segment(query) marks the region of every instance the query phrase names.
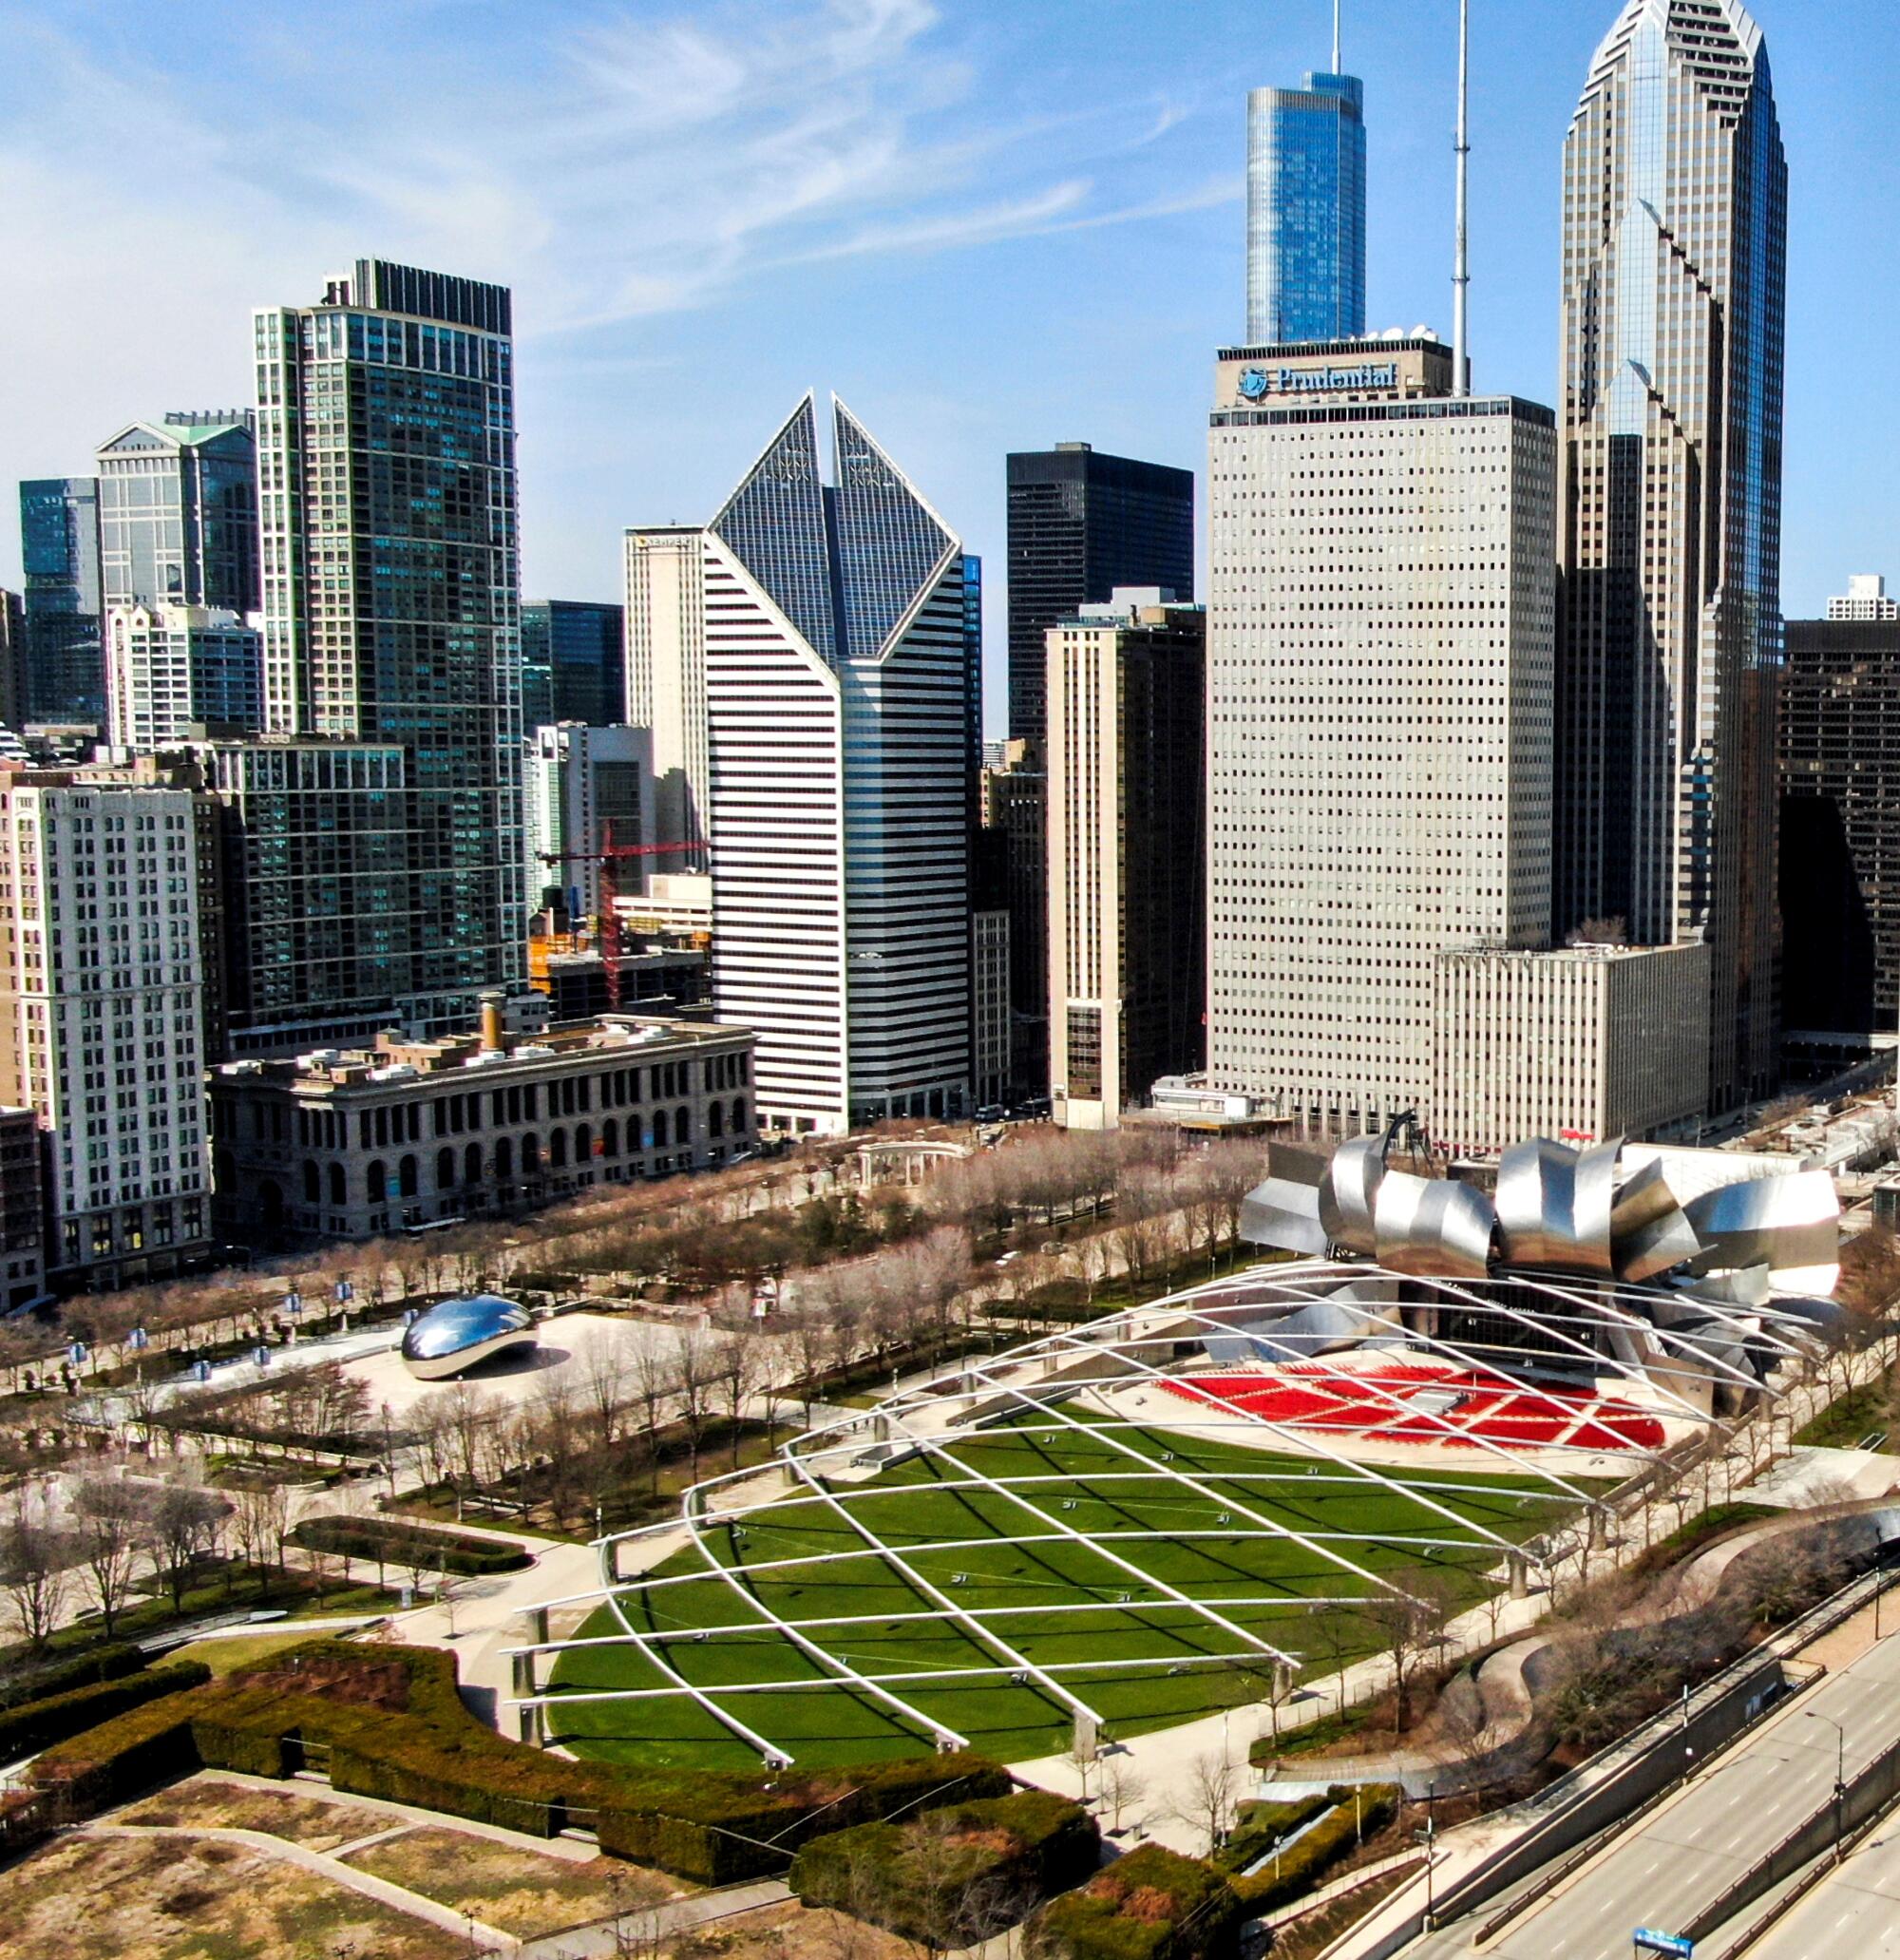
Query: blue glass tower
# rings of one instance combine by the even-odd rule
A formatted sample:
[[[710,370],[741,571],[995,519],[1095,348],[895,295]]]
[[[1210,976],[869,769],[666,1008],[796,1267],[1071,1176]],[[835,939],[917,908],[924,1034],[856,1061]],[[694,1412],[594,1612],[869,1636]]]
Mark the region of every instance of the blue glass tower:
[[[1365,332],[1365,218],[1366,147],[1360,80],[1341,73],[1309,73],[1302,89],[1262,88],[1250,92],[1248,105],[1247,340],[1251,345],[1353,338]]]

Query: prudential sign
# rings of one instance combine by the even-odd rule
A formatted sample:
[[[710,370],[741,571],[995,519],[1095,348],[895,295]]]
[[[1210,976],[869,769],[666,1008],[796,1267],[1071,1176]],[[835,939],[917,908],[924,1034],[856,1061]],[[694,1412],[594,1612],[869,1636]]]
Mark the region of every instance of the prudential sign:
[[[1303,369],[1250,367],[1242,371],[1238,384],[1239,392],[1246,401],[1258,401],[1270,395],[1394,389],[1398,385],[1396,363],[1369,363],[1357,366]]]

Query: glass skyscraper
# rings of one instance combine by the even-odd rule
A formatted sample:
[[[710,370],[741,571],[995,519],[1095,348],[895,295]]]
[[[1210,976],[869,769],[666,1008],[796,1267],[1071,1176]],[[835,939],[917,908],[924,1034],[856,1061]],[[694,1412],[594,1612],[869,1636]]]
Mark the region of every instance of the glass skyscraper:
[[[136,423],[102,445],[97,459],[102,587],[104,606],[183,605],[248,614],[258,608],[256,445],[250,411],[169,413],[161,423]]]
[[[19,485],[26,629],[27,712],[35,722],[103,723],[104,695],[98,488],[95,478],[27,480]]]
[[[1782,659],[1779,578],[1786,171],[1763,36],[1738,0],[1628,0],[1596,55],[1567,141],[1565,156],[1559,554],[1563,583],[1557,710],[1556,927],[1651,945],[1703,939],[1712,945],[1710,1104],[1722,1111],[1772,1089],[1776,1068],[1775,700]]]
[[[403,916],[388,920],[408,984],[396,1004],[406,1019],[430,1032],[472,1024],[481,992],[525,980],[525,905],[522,802],[521,644],[510,294],[506,288],[367,259],[310,306],[261,310],[256,321],[267,728],[279,734],[402,748],[412,842]]]
[[[1246,339],[1254,345],[1356,338],[1365,332],[1365,242],[1366,145],[1360,80],[1345,74],[1309,73],[1300,89],[1267,87],[1251,91],[1248,101]]]
[[[524,729],[563,722],[578,722],[596,727],[619,725],[627,721],[624,660],[624,612],[620,605],[547,599],[522,607],[522,715]]]

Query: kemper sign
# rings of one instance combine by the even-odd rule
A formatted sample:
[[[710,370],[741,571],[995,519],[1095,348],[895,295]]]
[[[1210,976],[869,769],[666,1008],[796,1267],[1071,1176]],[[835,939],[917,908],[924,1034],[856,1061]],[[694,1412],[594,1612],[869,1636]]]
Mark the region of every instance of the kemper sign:
[[[1390,389],[1397,387],[1398,369],[1396,363],[1367,363],[1356,367],[1302,369],[1252,367],[1243,371],[1238,383],[1239,391],[1244,398],[1254,402],[1269,394]]]

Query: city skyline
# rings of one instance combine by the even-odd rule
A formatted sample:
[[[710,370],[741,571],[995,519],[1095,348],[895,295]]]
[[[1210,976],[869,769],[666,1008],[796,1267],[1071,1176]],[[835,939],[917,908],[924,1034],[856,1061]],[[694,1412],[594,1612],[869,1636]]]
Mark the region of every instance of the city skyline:
[[[641,26],[558,10],[525,75],[546,98],[485,158],[425,112],[377,142],[376,168],[316,165],[292,136],[292,164],[268,191],[249,173],[251,116],[292,114],[294,79],[318,55],[348,74],[378,62],[387,88],[429,70],[464,121],[497,86],[481,62],[509,48],[505,26],[479,18],[453,35],[434,10],[339,16],[320,47],[296,48],[212,6],[192,10],[256,91],[240,113],[219,76],[186,71],[135,23],[101,36],[66,14],[0,10],[0,45],[29,80],[0,121],[0,168],[14,184],[5,242],[43,295],[0,401],[13,478],[78,473],[108,431],[178,401],[242,394],[244,312],[374,249],[515,286],[522,308],[524,587],[530,596],[612,597],[620,527],[703,509],[749,452],[750,405],[721,381],[743,344],[752,389],[791,391],[830,373],[925,476],[971,548],[999,559],[1002,498],[997,453],[1074,437],[1163,462],[1195,463],[1206,347],[1239,332],[1245,90],[1324,63],[1331,21],[1319,0],[1258,24],[1236,7],[1202,10],[1186,29],[1123,11],[1087,47],[1064,7],[1009,23],[989,10],[887,1],[799,13],[700,8]],[[1868,3],[1814,14],[1783,0],[1762,10],[1792,161],[1787,612],[1798,617],[1886,553],[1868,489],[1900,395],[1874,357],[1878,314],[1844,288],[1895,169],[1874,131],[1874,77],[1900,49],[1900,22]],[[1559,152],[1580,74],[1605,25],[1594,9],[1524,22],[1479,7],[1473,26],[1473,341],[1477,386],[1550,399],[1555,379]],[[1380,105],[1371,123],[1368,326],[1449,325],[1451,118],[1455,24],[1367,3],[1347,16],[1347,62]],[[184,166],[116,206],[86,194],[91,166],[48,143],[58,118],[137,86]],[[166,267],[142,292],[149,336],[116,335],[86,267],[136,226]],[[647,216],[606,243],[597,221],[636,167],[674,166],[692,194],[656,238]],[[579,189],[560,169],[553,111],[590,105],[599,155]],[[654,65],[698,81],[691,110],[663,100],[640,75]],[[678,440],[684,402],[727,401],[698,445]],[[196,257],[170,248],[218,200],[221,226]],[[1147,295],[1125,280],[1130,254],[1167,276]],[[747,132],[728,162],[714,155],[722,117]],[[11,538],[0,544],[0,583],[18,579]],[[1855,371],[1852,410],[1826,373]],[[989,722],[997,726],[1001,676],[992,654]],[[990,638],[999,640],[1000,580],[991,584]],[[1825,330],[1831,361],[1802,364]]]

